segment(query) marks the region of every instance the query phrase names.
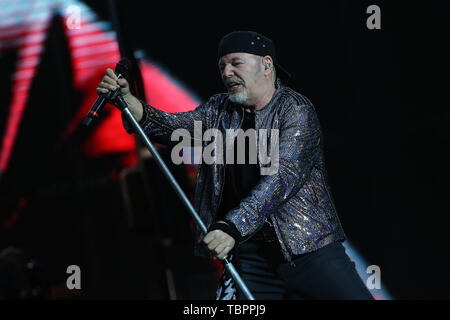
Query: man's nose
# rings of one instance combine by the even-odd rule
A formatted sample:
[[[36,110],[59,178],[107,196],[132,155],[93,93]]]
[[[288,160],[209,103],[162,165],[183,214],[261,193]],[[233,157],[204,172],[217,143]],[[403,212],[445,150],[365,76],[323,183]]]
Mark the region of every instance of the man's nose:
[[[232,66],[228,65],[226,65],[223,70],[222,73],[222,78],[224,79],[232,77],[234,74],[232,68]]]

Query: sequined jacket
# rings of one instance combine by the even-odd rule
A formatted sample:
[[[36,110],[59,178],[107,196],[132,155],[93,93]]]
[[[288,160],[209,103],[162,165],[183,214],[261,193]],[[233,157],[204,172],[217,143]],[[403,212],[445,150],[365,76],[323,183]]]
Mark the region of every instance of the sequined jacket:
[[[226,215],[226,219],[236,227],[245,241],[257,232],[268,218],[274,227],[284,255],[289,262],[292,256],[316,250],[330,243],[346,239],[336,212],[329,185],[324,161],[322,132],[314,106],[307,98],[283,84],[278,79],[276,92],[270,102],[262,109],[255,111],[255,129],[267,129],[267,150],[271,150],[271,129],[278,129],[279,151],[279,166],[274,174],[262,175],[260,180],[247,197],[241,200],[240,205]],[[217,141],[199,141],[198,137],[194,137],[194,121],[202,121],[202,132],[211,128],[217,128],[226,136],[225,129],[239,129],[243,118],[243,108],[232,103],[226,93],[215,95],[192,111],[177,113],[164,112],[150,106],[143,101],[144,113],[140,123],[147,135],[160,141],[170,141],[170,136],[175,129],[184,128],[200,143],[204,146]],[[198,167],[194,203],[194,207],[208,228],[213,222],[221,199],[224,181],[224,164],[217,163],[209,165],[203,163]],[[195,253],[200,256],[207,253],[206,248],[198,242],[202,233],[195,227]]]

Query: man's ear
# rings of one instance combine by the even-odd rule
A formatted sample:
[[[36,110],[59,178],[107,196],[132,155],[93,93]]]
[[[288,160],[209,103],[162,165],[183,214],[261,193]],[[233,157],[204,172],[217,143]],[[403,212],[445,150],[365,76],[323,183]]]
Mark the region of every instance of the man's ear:
[[[264,58],[263,56],[263,60],[264,70],[269,70],[272,66],[273,68],[273,61],[271,57],[269,56],[265,56]]]

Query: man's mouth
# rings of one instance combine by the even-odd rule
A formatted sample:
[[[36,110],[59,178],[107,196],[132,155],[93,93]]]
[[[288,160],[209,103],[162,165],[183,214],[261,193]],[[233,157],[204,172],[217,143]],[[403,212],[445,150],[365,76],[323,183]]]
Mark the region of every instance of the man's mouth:
[[[233,91],[236,90],[242,86],[242,84],[237,82],[231,82],[227,84],[228,91],[229,90]]]

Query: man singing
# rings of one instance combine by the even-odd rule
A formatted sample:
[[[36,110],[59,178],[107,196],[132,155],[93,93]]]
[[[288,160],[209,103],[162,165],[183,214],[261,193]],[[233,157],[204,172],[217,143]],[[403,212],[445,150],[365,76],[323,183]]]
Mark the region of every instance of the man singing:
[[[346,254],[342,242],[345,238],[332,198],[324,161],[322,134],[319,121],[313,105],[308,99],[282,83],[280,78],[290,76],[277,62],[274,42],[261,34],[249,31],[235,31],[224,36],[218,45],[218,67],[227,92],[215,95],[191,112],[169,113],[158,110],[132,96],[126,79],[118,79],[112,70],[108,69],[97,90],[100,95],[121,87],[121,92],[130,109],[148,136],[155,138],[169,138],[174,130],[182,128],[194,133],[194,121],[201,121],[203,130],[218,129],[226,136],[226,130],[235,129],[265,131],[269,137],[266,147],[270,150],[276,147],[278,164],[268,164],[260,159],[253,164],[250,160],[254,147],[249,138],[242,147],[235,141],[226,147],[221,148],[225,153],[245,149],[245,162],[237,161],[239,152],[233,152],[234,160],[223,163],[201,164],[198,169],[194,206],[209,229],[205,236],[196,228],[194,234],[196,240],[195,252],[199,255],[207,253],[206,248],[219,259],[228,256],[235,264],[244,281],[256,299],[374,299],[356,272],[354,264]],[[244,299],[243,294],[237,290],[231,278],[224,272],[217,293],[217,299]],[[124,121],[125,128],[130,132],[129,125]],[[268,165],[277,169],[267,171]],[[222,143],[221,139],[215,139],[214,143]],[[278,139],[271,139],[276,132]],[[261,148],[262,144],[258,142],[256,148]]]

